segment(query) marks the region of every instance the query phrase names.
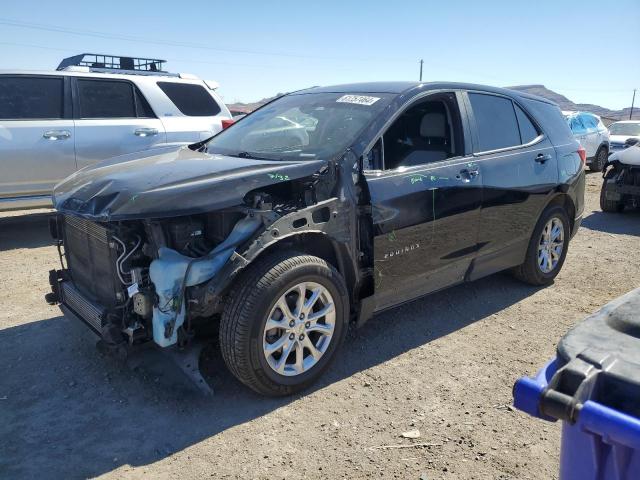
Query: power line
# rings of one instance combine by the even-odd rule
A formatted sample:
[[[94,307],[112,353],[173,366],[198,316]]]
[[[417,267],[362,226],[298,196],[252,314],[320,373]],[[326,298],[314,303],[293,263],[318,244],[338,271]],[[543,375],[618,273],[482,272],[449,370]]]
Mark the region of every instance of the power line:
[[[147,37],[143,37],[110,33],[90,30],[78,29],[73,29],[56,25],[27,22],[0,17],[0,24],[21,28],[38,30],[82,36],[106,39],[113,39],[132,42],[187,48],[207,50],[238,54],[242,54],[270,56],[279,56],[295,58],[313,58],[317,59],[355,61],[367,62],[383,60],[389,62],[406,62],[410,60],[406,59],[396,58],[389,59],[358,57],[321,56],[295,53],[252,50],[216,47],[209,45],[196,43],[150,39]]]
[[[242,67],[260,68],[283,69],[288,68],[291,66],[279,65],[273,65],[249,63],[237,63],[233,62],[211,61],[186,58],[165,58],[166,61],[170,62],[193,63],[213,65],[233,66]],[[21,43],[0,41],[0,45],[5,45],[41,49],[76,54],[77,50],[73,49],[53,47]],[[356,70],[357,67],[334,67],[334,69],[343,70]]]

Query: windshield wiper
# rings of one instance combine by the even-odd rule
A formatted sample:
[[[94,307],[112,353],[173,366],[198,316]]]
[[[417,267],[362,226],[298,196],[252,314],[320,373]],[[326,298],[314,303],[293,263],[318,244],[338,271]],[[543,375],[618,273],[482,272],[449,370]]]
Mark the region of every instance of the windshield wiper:
[[[255,155],[252,153],[246,151],[242,151],[234,154],[231,154],[231,156],[235,156],[241,158],[249,159],[268,160],[275,160],[277,159],[263,157]]]

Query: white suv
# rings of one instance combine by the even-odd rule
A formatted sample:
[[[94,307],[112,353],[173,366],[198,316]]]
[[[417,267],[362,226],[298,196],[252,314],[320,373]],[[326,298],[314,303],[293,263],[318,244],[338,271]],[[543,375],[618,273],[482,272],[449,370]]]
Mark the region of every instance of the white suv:
[[[562,111],[574,136],[580,143],[586,152],[586,163],[591,171],[602,171],[607,161],[609,150],[609,132],[601,120],[599,116],[588,112]]]
[[[0,71],[0,211],[51,206],[50,193],[54,185],[79,169],[107,158],[148,149],[169,143],[194,142],[210,137],[232,122],[230,112],[215,91],[218,85],[187,74],[174,74],[162,71],[162,60],[84,54],[62,60],[56,72]]]

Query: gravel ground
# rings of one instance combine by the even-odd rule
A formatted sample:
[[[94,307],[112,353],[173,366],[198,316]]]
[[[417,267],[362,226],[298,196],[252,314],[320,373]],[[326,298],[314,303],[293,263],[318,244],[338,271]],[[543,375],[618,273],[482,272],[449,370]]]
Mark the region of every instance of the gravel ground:
[[[151,355],[138,367],[124,367],[115,360],[98,355],[93,337],[84,326],[62,317],[58,309],[44,304],[43,295],[48,290],[47,271],[57,266],[57,254],[49,239],[46,212],[26,215],[4,214],[0,220],[0,301],[0,478],[82,478],[100,476],[111,478],[268,478],[545,479],[557,478],[560,425],[534,420],[510,408],[512,384],[520,375],[532,374],[554,355],[556,342],[572,325],[610,300],[638,286],[640,278],[640,213],[604,214],[598,208],[599,174],[588,175],[586,218],[569,251],[563,271],[552,286],[542,289],[525,286],[502,274],[441,292],[378,316],[346,342],[335,365],[315,388],[292,398],[270,400],[251,393],[232,378],[214,349],[207,354],[202,364],[217,393],[212,399],[197,395],[165,359]],[[416,428],[421,433],[418,439],[401,438],[402,433]],[[383,446],[413,444],[412,448],[379,448]]]

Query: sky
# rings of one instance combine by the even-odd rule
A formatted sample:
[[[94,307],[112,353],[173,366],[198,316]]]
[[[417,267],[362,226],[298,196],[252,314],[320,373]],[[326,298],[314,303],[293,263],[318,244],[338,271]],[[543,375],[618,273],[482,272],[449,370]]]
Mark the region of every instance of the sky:
[[[563,0],[507,1],[412,0],[402,1],[355,0],[293,1],[217,1],[111,0],[107,2],[67,0],[63,2],[3,0],[0,12],[0,69],[53,70],[63,57],[86,52],[167,59],[168,71],[190,73],[219,82],[225,102],[247,102],[306,87],[364,81],[393,80],[419,80],[419,59],[424,59],[423,81],[461,81],[499,86],[542,84],[578,103],[592,103],[616,110],[630,105],[634,87],[640,89],[640,0],[582,1]]]

